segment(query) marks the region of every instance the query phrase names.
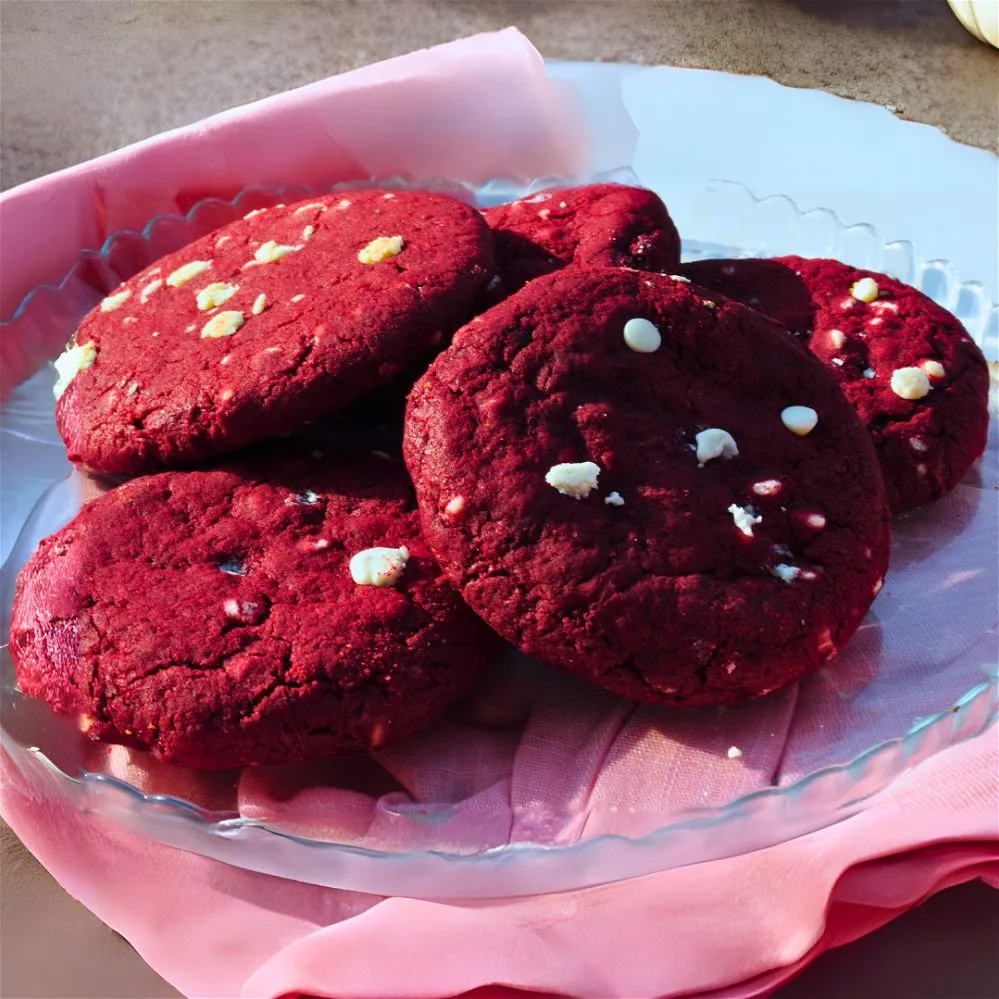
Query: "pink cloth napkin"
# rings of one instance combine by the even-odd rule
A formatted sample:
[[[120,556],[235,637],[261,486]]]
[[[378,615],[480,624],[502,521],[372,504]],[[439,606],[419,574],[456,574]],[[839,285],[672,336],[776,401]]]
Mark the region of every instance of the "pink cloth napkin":
[[[901,778],[864,815],[779,847],[597,888],[513,900],[437,903],[332,890],[255,874],[149,842],[54,801],[3,754],[4,815],[26,844],[69,890],[130,940],[161,974],[190,996],[444,996],[492,985],[588,997],[680,995],[698,991],[730,997],[763,994],[823,950],[868,931],[942,886],[977,876],[996,877],[996,734],[995,730],[941,754]],[[514,840],[565,844],[609,832],[640,836],[678,808],[717,804],[772,783],[784,784],[906,729],[923,702],[938,710],[982,678],[995,653],[987,630],[994,619],[995,570],[980,558],[995,542],[995,521],[986,507],[997,479],[995,442],[986,464],[947,500],[899,524],[894,571],[870,619],[836,666],[798,688],[728,712],[684,714],[637,708],[549,673],[517,669],[427,734],[378,754],[373,764],[248,770],[234,782],[165,769],[129,750],[84,745],[86,767],[298,830],[386,848],[428,837],[425,845],[470,850]],[[539,57],[518,32],[508,31],[413,54],[236,110],[24,186],[0,198],[4,316],[37,281],[58,282],[83,248],[96,248],[117,228],[140,228],[157,212],[186,210],[204,196],[228,198],[249,185],[321,185],[374,175],[445,176],[473,182],[579,172],[582,146],[561,94],[547,84]],[[0,348],[10,385],[22,379],[68,335],[66,296],[48,292],[4,330]],[[420,823],[427,802],[454,808],[450,823]],[[110,275],[94,272],[81,286],[95,296]],[[744,754],[734,761],[725,752],[734,743]]]
[[[3,813],[17,834],[68,891],[129,940],[157,972],[190,997],[282,997],[300,993],[339,999],[436,999],[495,984],[537,993],[604,999],[632,999],[699,994],[728,999],[765,995],[823,952],[873,930],[940,889],[980,876],[999,888],[999,820],[997,735],[995,729],[932,758],[895,782],[867,812],[828,829],[760,852],[600,887],[532,898],[450,903],[360,895],[260,875],[146,841],[32,791],[4,753]]]

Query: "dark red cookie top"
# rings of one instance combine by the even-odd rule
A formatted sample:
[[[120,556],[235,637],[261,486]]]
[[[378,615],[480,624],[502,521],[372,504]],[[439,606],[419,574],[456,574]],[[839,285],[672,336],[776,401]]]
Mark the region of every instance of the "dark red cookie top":
[[[899,512],[930,502],[950,492],[985,449],[988,423],[988,368],[981,351],[953,315],[912,287],[878,272],[855,268],[833,260],[789,256],[773,260],[715,261],[689,265],[683,272],[702,285],[746,303],[803,334],[812,352],[829,367],[872,435],[893,511]]]
[[[870,439],[829,374],[808,352],[758,313],[678,279],[628,270],[572,268],[537,280],[461,330],[410,395],[404,445],[429,545],[474,610],[523,651],[622,694],[644,700],[687,705],[722,703],[765,693],[817,669],[850,638],[881,585],[889,551],[889,514]]]
[[[75,336],[75,347],[60,359],[60,371],[72,377],[57,405],[58,424],[71,460],[99,471],[128,474],[195,463],[283,433],[345,405],[373,388],[390,382],[412,362],[430,356],[468,316],[493,272],[492,237],[478,212],[451,198],[429,192],[362,190],[257,211],[169,256],[129,280],[86,318]]]
[[[529,280],[571,264],[621,266],[667,273],[678,269],[680,257],[680,238],[661,198],[649,190],[608,183],[544,191],[518,201],[488,209],[483,213],[493,233],[496,247],[498,287],[495,298],[514,292]]]
[[[791,332],[807,341],[814,323],[815,307],[808,289],[800,275],[778,260],[762,259],[711,259],[684,264],[679,272],[701,286],[745,304],[782,324]]]
[[[143,746],[169,762],[213,769],[248,764],[295,762],[370,749],[421,728],[469,688],[494,650],[495,638],[462,603],[429,554],[401,462],[369,456],[333,463],[318,452],[282,457],[268,455],[221,470],[163,473],[131,481],[88,504],[68,526],[44,541],[19,576],[9,643],[23,692],[43,698],[59,713],[79,715],[90,737]],[[392,549],[387,555],[364,556],[360,571],[388,570],[382,585],[354,581],[353,557],[372,548]]]

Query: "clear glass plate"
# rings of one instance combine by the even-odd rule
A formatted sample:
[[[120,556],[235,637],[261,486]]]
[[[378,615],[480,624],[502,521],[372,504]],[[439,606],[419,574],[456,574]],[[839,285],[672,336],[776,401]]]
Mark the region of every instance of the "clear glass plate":
[[[366,759],[310,767],[199,774],[158,763],[142,752],[90,744],[74,724],[19,693],[7,647],[2,649],[2,746],[37,790],[140,834],[248,869],[317,884],[379,894],[427,897],[499,897],[565,890],[749,852],[841,822],[867,807],[872,797],[920,761],[986,729],[998,716],[995,508],[999,458],[994,421],[987,456],[949,498],[898,519],[892,573],[867,622],[836,663],[799,686],[729,710],[674,712],[635,706],[576,684],[511,653],[479,694],[425,734]],[[994,361],[998,311],[977,283],[961,282],[946,261],[924,261],[908,242],[885,243],[870,226],[843,226],[830,210],[801,211],[785,197],[758,199],[738,184],[706,184],[684,244],[684,259],[788,253],[835,257],[899,276],[953,311]],[[184,217],[158,216],[140,233],[116,233],[98,253],[87,253],[59,286],[35,289],[2,333],[16,338],[26,373],[57,353],[81,317],[118,281],[170,250],[260,205],[315,194],[305,190],[247,191],[233,202],[205,201]],[[4,542],[23,523],[2,571],[2,628],[8,632],[15,576],[40,539],[58,528],[80,509],[82,480],[69,472],[53,422],[50,366],[19,386],[2,413]],[[531,194],[540,182],[525,190],[498,183],[468,194],[483,204]],[[426,772],[429,760],[454,777],[445,792]],[[568,736],[550,723],[559,712],[573,714]]]

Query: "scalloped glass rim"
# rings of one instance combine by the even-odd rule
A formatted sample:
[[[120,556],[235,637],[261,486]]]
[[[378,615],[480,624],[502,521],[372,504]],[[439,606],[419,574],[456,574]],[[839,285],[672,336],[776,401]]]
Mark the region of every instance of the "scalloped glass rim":
[[[98,773],[66,774],[38,748],[21,746],[3,729],[3,744],[24,767],[39,771],[82,808],[98,810],[148,836],[152,822],[159,840],[240,866],[298,880],[380,894],[444,897],[510,896],[583,887],[746,852],[783,842],[849,818],[905,771],[943,749],[980,734],[999,717],[999,679],[989,679],[974,686],[944,710],[920,720],[900,736],[876,744],[843,763],[823,767],[790,784],[758,789],[722,805],[681,810],[656,830],[638,838],[607,834],[563,846],[515,842],[469,854],[427,849],[396,852],[303,837],[252,819],[224,816],[172,795],[146,793],[118,777]],[[871,225],[844,226],[832,210],[821,208],[803,212],[785,195],[759,197],[740,184],[712,180],[704,189],[697,217],[711,230],[711,241],[684,240],[685,259],[724,256],[764,256],[795,252],[807,255],[809,241],[836,248],[839,259],[894,275],[918,286],[947,309],[959,310],[970,333],[994,361],[998,309],[979,282],[961,282],[947,261],[923,259],[908,241],[884,243]],[[17,322],[41,293],[60,295],[90,259],[108,259],[123,241],[154,243],[161,227],[194,221],[198,213],[215,206],[232,209],[264,198],[267,202],[315,195],[317,190],[300,187],[247,188],[231,201],[204,198],[183,215],[168,212],[154,217],[139,233],[127,230],[111,234],[99,251],[87,250],[58,285],[40,285],[29,292],[5,327]],[[546,177],[525,187],[498,180],[477,189],[447,182],[427,184],[485,205],[527,195],[558,182]],[[333,862],[318,871],[307,863],[318,854],[331,860],[341,854],[357,862],[349,872]],[[8,594],[12,567],[22,546],[20,537],[2,571]],[[726,842],[720,832],[736,821],[742,826],[738,844]],[[768,213],[768,239],[759,240],[759,212]],[[617,171],[598,179],[636,181],[631,171]],[[380,186],[414,186],[398,178],[379,182]],[[268,843],[268,851],[246,850],[250,841]],[[332,187],[336,190],[370,186],[361,182]],[[834,789],[833,804],[823,796]],[[24,538],[34,517],[21,529]]]

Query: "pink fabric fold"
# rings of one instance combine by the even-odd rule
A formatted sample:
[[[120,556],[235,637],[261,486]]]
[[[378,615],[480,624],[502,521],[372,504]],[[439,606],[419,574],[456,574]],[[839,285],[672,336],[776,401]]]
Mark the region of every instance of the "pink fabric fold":
[[[67,890],[130,941],[155,970],[188,996],[273,998],[301,994],[340,999],[437,999],[491,986],[594,999],[638,999],[695,995],[734,999],[766,995],[821,953],[871,931],[944,887],[979,877],[999,886],[999,741],[995,729],[941,753],[901,777],[861,815],[814,834],[753,854],[665,872],[602,887],[529,898],[447,903],[371,896],[291,882],[239,869],[144,840],[35,792],[3,753],[3,813],[18,835]]]

